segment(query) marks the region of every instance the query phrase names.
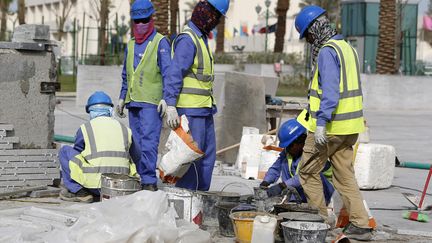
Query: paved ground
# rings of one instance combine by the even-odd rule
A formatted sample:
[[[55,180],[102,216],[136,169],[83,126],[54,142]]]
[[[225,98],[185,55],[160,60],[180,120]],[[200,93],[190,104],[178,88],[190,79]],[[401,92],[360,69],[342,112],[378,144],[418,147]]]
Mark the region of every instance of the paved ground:
[[[432,163],[432,129],[430,129],[430,122],[432,119],[432,111],[409,111],[388,110],[384,111],[366,111],[365,116],[367,120],[370,131],[371,143],[387,144],[395,146],[397,155],[401,161],[413,161],[427,163]],[[402,196],[401,192],[419,193],[415,190],[422,189],[427,174],[427,170],[420,170],[401,168],[396,168],[393,187],[385,190],[373,191],[363,191],[363,194],[379,224],[386,225],[406,233],[417,235],[425,234],[431,236],[432,223],[421,223],[409,221],[402,218],[402,213],[411,207],[411,204]],[[73,136],[81,123],[88,118],[82,107],[76,107],[74,98],[65,98],[63,97],[59,99],[61,102],[55,111],[56,121],[55,133],[64,135]],[[432,197],[429,193],[428,203],[432,205]],[[128,120],[123,120],[126,125]],[[432,194],[432,188],[428,191]],[[401,238],[400,242],[405,241]],[[430,211],[429,216],[432,218]],[[397,242],[400,240],[393,239]]]

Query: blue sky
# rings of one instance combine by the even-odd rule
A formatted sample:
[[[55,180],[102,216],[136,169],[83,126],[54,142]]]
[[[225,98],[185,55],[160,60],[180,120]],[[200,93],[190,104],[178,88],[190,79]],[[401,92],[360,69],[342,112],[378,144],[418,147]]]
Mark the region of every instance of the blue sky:
[[[422,15],[426,10],[427,12],[427,8],[428,6],[429,0],[421,0],[419,4],[419,15]],[[16,11],[17,7],[17,0],[14,0],[14,1],[10,7],[11,12],[12,11]]]

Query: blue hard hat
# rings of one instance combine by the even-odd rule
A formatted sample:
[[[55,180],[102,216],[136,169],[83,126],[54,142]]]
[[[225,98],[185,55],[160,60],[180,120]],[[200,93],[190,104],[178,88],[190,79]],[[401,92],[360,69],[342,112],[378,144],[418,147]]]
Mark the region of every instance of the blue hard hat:
[[[315,20],[326,12],[327,11],[318,6],[314,5],[310,5],[303,8],[297,16],[295,20],[295,25],[296,29],[300,34],[300,39],[304,38],[306,31],[313,22]]]
[[[149,18],[155,11],[154,7],[151,1],[149,0],[135,0],[131,7],[131,18],[132,20]]]
[[[112,107],[114,106],[112,101],[110,97],[104,92],[100,91],[97,91],[91,95],[88,99],[86,107],[86,112],[89,113],[89,108],[94,105],[101,104],[103,104],[108,105]]]
[[[219,11],[222,15],[226,16],[226,14],[229,8],[230,0],[208,0],[208,4],[209,3]]]
[[[279,130],[278,135],[279,140],[280,142],[279,147],[284,148],[288,147],[288,146],[300,136],[306,133],[306,129],[295,119],[291,119],[282,124],[282,125]]]

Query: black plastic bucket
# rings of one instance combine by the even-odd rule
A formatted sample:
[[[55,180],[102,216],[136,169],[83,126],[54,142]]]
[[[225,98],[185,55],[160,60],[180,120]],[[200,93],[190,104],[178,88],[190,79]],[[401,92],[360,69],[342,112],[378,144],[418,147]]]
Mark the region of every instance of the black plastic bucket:
[[[239,205],[239,203],[233,202],[219,202],[216,206],[216,207],[218,211],[218,217],[217,215],[219,227],[219,231],[222,236],[229,237],[234,237],[235,235],[233,225],[229,216],[233,208]]]
[[[314,222],[290,221],[289,221],[282,223],[282,224],[285,243],[325,243],[325,238],[326,240],[327,233],[330,228],[329,224]]]

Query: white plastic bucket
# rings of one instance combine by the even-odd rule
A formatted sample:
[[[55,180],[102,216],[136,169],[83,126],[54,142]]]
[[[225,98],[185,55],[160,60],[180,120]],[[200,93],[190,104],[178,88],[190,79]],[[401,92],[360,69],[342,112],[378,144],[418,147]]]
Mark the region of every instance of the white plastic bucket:
[[[203,202],[202,195],[198,193],[193,192],[189,190],[180,188],[172,187],[165,187],[161,189],[166,192],[168,196],[168,202],[170,207],[174,207],[178,217],[176,218],[186,220],[186,221],[194,223],[198,225],[202,225],[203,215]]]

